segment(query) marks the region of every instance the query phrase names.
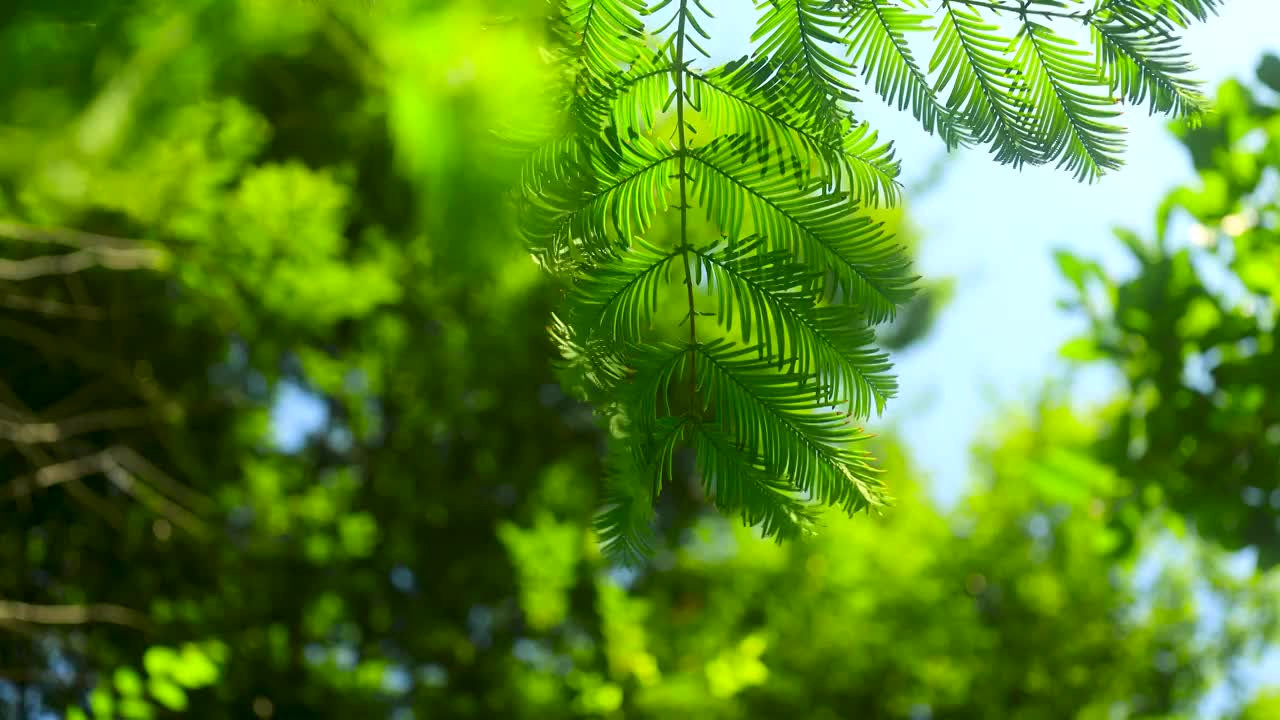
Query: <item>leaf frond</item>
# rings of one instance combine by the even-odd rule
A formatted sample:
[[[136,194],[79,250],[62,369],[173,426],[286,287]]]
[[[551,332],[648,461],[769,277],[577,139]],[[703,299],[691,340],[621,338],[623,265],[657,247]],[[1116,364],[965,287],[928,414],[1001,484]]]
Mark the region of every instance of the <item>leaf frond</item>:
[[[944,0],[941,17],[935,36],[935,50],[930,63],[930,72],[937,72],[936,87],[949,93],[944,105],[969,128],[975,144],[990,145],[996,161],[1016,167],[1036,163],[1045,153],[1035,127],[1035,117],[1030,106],[1022,97],[1024,83],[1021,72],[1006,54],[1013,41],[1001,34],[998,25],[987,22],[975,10]]]
[[[874,331],[862,320],[855,305],[821,305],[817,301],[823,275],[795,262],[787,252],[758,252],[752,243],[734,247],[698,251],[698,258],[705,266],[716,300],[716,314],[727,331],[739,327],[743,342],[754,347],[760,357],[773,358],[778,366],[815,379],[818,398],[834,406],[844,406],[848,413],[859,418],[882,412],[886,402],[896,394],[897,386],[888,357],[874,347]]]
[[[560,145],[558,153],[536,157],[532,172],[547,178],[542,184],[525,187],[521,227],[531,251],[544,258],[583,258],[597,262],[613,255],[647,230],[654,215],[667,208],[672,179],[670,166],[677,156],[673,148],[659,141],[637,138],[623,142],[613,134],[597,142],[566,141]]]
[[[875,92],[899,110],[909,110],[928,132],[937,132],[950,148],[964,144],[960,126],[953,122],[948,109],[937,102],[934,89],[925,73],[918,64],[907,39],[907,34],[931,31],[930,15],[911,11],[884,0],[851,0],[849,4],[848,45],[852,64],[861,68],[862,74],[869,79]]]
[[[819,271],[829,271],[834,279],[832,294],[840,293],[846,302],[859,305],[873,325],[892,318],[898,305],[912,297],[915,278],[909,274],[910,261],[878,222],[857,213],[857,205],[840,201],[842,197],[815,193],[797,183],[798,173],[791,177],[772,171],[769,164],[776,161],[766,148],[746,137],[723,137],[690,155],[701,168],[693,177],[699,199],[711,218],[733,240],[758,235],[768,248],[793,252],[799,261]]]
[[[1025,20],[1015,54],[1015,61],[1025,69],[1026,97],[1037,113],[1036,127],[1044,148],[1044,162],[1054,161],[1081,180],[1094,180],[1107,171],[1118,168],[1121,163],[1119,156],[1124,147],[1121,137],[1123,129],[1108,122],[1119,114],[1107,93],[1107,83],[1098,73],[1096,65],[1088,60],[1089,54],[1073,42],[1054,33],[1049,27],[1030,20]]]
[[[707,399],[717,426],[730,435],[744,452],[759,458],[761,465],[822,504],[837,506],[849,514],[884,503],[884,489],[868,453],[856,446],[867,438],[846,414],[831,410],[813,394],[802,390],[812,379],[797,373],[782,371],[766,359],[760,359],[753,348],[736,348],[722,341],[700,344],[695,350],[700,394]]]
[[[529,148],[518,197],[520,227],[533,258],[566,289],[550,328],[563,381],[607,418],[612,438],[606,501],[594,524],[609,556],[636,563],[653,550],[653,504],[664,486],[688,468],[676,454],[689,449],[710,502],[772,538],[796,537],[810,530],[822,505],[853,512],[884,504],[888,499],[856,423],[882,411],[897,389],[888,356],[876,347],[875,326],[892,319],[916,292],[909,258],[870,209],[900,200],[895,151],[852,113],[857,81],[952,146],[987,146],[997,161],[1015,166],[1053,164],[1088,182],[1119,166],[1124,144],[1117,106],[1126,101],[1157,111],[1193,117],[1205,105],[1177,33],[1217,12],[1223,0],[759,0],[751,55],[706,69],[711,12],[701,0],[553,0],[561,15],[551,56],[561,72],[551,102],[562,111],[554,121],[510,133]]]
[[[1197,114],[1205,109],[1208,100],[1199,92],[1199,83],[1188,77],[1195,69],[1175,38],[1159,29],[1160,18],[1151,11],[1118,7],[1109,12],[1093,16],[1090,23],[1096,51],[1096,62],[1113,86],[1130,102],[1137,105],[1148,104],[1149,112],[1171,113],[1184,117]]]
[[[841,56],[844,39],[844,17],[838,4],[821,0],[756,0],[757,10],[761,11],[756,29],[751,37],[752,43],[757,43],[756,56],[769,58],[772,67],[784,75],[793,89],[791,99],[803,113],[829,125],[837,125],[850,116],[841,103],[856,101],[854,88],[847,78],[853,69],[848,60]]]
[[[690,72],[694,85],[694,104],[702,107],[716,134],[744,133],[763,139],[789,156],[798,159],[805,182],[815,177],[825,179],[824,192],[840,192],[843,183],[848,182],[855,197],[870,205],[894,206],[900,197],[899,168],[890,143],[881,144],[867,125],[844,120],[835,125],[826,124],[789,102],[796,76],[778,71],[767,58],[743,58],[706,73]]]
[[[711,423],[697,426],[694,447],[704,488],[718,509],[727,514],[737,514],[747,526],[758,526],[762,535],[779,541],[796,539],[813,533],[818,517],[817,507],[799,495],[794,487],[781,478],[772,474],[762,463],[735,445],[732,437]]]

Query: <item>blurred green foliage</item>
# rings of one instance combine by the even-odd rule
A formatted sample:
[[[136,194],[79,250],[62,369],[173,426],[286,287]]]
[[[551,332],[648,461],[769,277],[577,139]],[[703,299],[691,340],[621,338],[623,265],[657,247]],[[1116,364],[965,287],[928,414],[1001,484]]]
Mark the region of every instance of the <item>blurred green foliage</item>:
[[[686,457],[660,511],[658,555],[644,570],[622,571],[603,562],[590,526],[600,496],[605,427],[557,384],[544,322],[554,295],[516,239],[504,200],[518,167],[490,132],[537,111],[541,3],[384,0],[368,4],[238,0],[177,4],[138,0],[105,11],[65,1],[0,17],[0,338],[0,715],[21,718],[783,718],[1194,718],[1205,690],[1231,677],[1274,632],[1274,581],[1222,573],[1219,552],[1188,535],[1190,551],[1139,573],[1141,553],[1121,557],[1126,499],[1174,475],[1111,454],[1113,425],[1077,416],[1058,400],[1007,421],[977,453],[974,492],[955,510],[937,509],[924,492],[926,481],[891,437],[877,441],[898,506],[879,519],[826,517],[821,537],[780,546],[713,514]],[[1228,409],[1150,416],[1148,448],[1167,442],[1164,425],[1218,422],[1262,456],[1265,429]],[[1258,511],[1190,463],[1180,466],[1200,501],[1180,501],[1176,482],[1161,491],[1173,512]],[[1270,413],[1270,394],[1249,400],[1255,380],[1240,380],[1233,400]],[[1141,514],[1125,526],[1140,543],[1157,531]],[[1152,354],[1119,361],[1138,380]],[[1271,717],[1264,695],[1242,717]],[[1151,373],[1182,359],[1180,340]]]
[[[1231,80],[1218,89],[1215,111],[1197,128],[1174,128],[1191,157],[1200,182],[1172,191],[1158,210],[1153,240],[1125,231],[1118,234],[1138,268],[1129,277],[1109,277],[1097,263],[1059,252],[1059,266],[1078,293],[1072,304],[1090,318],[1090,332],[1063,347],[1064,355],[1079,362],[1102,361],[1122,370],[1127,397],[1113,417],[1097,454],[1133,482],[1113,508],[1118,529],[1132,537],[1137,524],[1154,508],[1169,507],[1197,533],[1230,549],[1253,548],[1263,569],[1280,563],[1280,346],[1280,209],[1276,184],[1280,167],[1280,108],[1274,96],[1280,89],[1280,60],[1270,55],[1260,63],[1256,88]]]

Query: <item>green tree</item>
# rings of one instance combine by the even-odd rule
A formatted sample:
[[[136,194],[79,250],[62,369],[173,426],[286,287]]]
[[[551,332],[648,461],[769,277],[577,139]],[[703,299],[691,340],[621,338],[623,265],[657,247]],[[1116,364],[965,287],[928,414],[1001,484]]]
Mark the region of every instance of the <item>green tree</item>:
[[[1134,483],[1113,511],[1119,527],[1131,529],[1153,508],[1169,507],[1199,534],[1229,549],[1254,548],[1262,570],[1280,563],[1280,401],[1273,389],[1280,384],[1280,236],[1276,227],[1277,198],[1271,177],[1280,166],[1280,111],[1260,89],[1280,90],[1280,60],[1268,55],[1258,69],[1258,91],[1233,80],[1219,88],[1215,111],[1199,128],[1175,130],[1194,162],[1200,183],[1172,191],[1157,212],[1155,232],[1149,240],[1127,231],[1118,234],[1138,266],[1131,278],[1111,277],[1098,264],[1060,252],[1059,265],[1078,293],[1074,303],[1090,320],[1090,331],[1063,349],[1070,358],[1111,364],[1123,372],[1128,400],[1115,416],[1099,453]]]
[[[780,546],[717,516],[704,518],[691,528],[685,541],[620,587],[608,576],[597,575],[597,608],[603,628],[598,650],[575,631],[572,619],[553,632],[534,633],[518,649],[512,684],[533,689],[522,717],[590,716],[652,718],[685,715],[704,718],[847,717],[1047,718],[1196,717],[1200,696],[1212,684],[1239,671],[1240,641],[1263,628],[1258,596],[1249,589],[1220,597],[1229,618],[1206,625],[1202,565],[1191,556],[1162,564],[1153,578],[1111,560],[1115,539],[1104,510],[1116,476],[1088,456],[1099,429],[1052,402],[1025,419],[1015,419],[978,453],[979,484],[959,509],[943,513],[930,505],[900,448],[885,442],[879,448],[901,503],[883,518],[851,520],[829,512],[819,536]],[[541,522],[512,544],[513,561],[537,593],[566,592],[546,581],[559,555],[535,550],[565,528]],[[554,603],[524,599],[525,612]],[[1094,489],[1072,496],[1071,490],[1088,484]]]
[[[2,272],[0,464],[4,484],[0,528],[0,668],[25,690],[0,702],[21,718],[75,704],[101,717],[138,717],[169,707],[200,717],[384,716],[406,699],[386,685],[390,667],[434,664],[447,673],[448,685],[420,702],[458,717],[493,717],[511,698],[491,700],[516,624],[503,618],[483,646],[465,633],[479,606],[501,608],[516,591],[493,522],[500,517],[524,518],[537,493],[559,493],[569,507],[594,505],[598,435],[588,411],[556,392],[543,329],[550,296],[499,212],[516,170],[486,139],[498,115],[526,114],[537,83],[515,77],[512,68],[536,69],[538,32],[521,24],[481,29],[494,7],[356,8],[246,2],[144,3],[90,26],[36,13],[6,24],[0,50],[15,76],[3,89]],[[272,438],[273,416],[290,390],[319,406],[321,419],[299,442]]]
[[[1241,649],[1198,644],[1189,632],[1196,619],[1187,571],[1168,573],[1147,593],[1102,553],[1112,548],[1106,524],[1070,491],[1100,476],[1082,455],[1094,430],[1055,410],[1040,430],[1018,427],[981,458],[991,481],[955,514],[930,508],[900,448],[881,439],[885,481],[902,506],[882,519],[851,520],[805,508],[826,533],[780,547],[707,508],[742,509],[687,452],[675,453],[657,520],[652,563],[622,572],[601,555],[592,521],[606,489],[607,437],[628,430],[560,391],[544,326],[558,296],[520,246],[506,196],[524,165],[495,136],[515,124],[554,125],[540,115],[546,42],[540,2],[322,4],[213,0],[121,4],[107,14],[91,3],[65,2],[12,12],[0,29],[0,65],[12,71],[0,97],[0,615],[0,710],[26,720],[51,712],[71,718],[582,717],[843,715],[988,717],[1009,707],[1021,717],[1095,716],[1115,702],[1133,714],[1190,713],[1212,667]],[[655,245],[678,237],[678,222],[655,218]],[[901,225],[901,210],[876,209],[868,222]]]

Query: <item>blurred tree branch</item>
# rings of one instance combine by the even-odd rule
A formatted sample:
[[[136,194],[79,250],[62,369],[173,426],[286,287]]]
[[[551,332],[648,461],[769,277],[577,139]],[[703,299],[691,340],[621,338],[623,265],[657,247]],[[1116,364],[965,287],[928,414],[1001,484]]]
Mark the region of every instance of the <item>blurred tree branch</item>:
[[[70,460],[44,465],[33,474],[12,480],[9,487],[9,495],[14,498],[26,496],[37,490],[46,489],[61,484],[82,479],[87,476],[103,472],[115,462],[111,457],[114,447]]]
[[[48,605],[38,605],[19,602],[0,600],[0,622],[13,622],[46,625],[73,625],[93,623],[103,623],[123,626],[150,632],[150,623],[147,617],[136,611],[121,606],[108,604]]]
[[[28,242],[41,242],[79,248],[104,248],[126,250],[139,248],[143,243],[137,240],[59,227],[40,227],[21,223],[0,221],[0,236]]]
[[[87,248],[72,253],[36,257],[17,261],[0,259],[0,280],[18,282],[53,275],[68,275],[96,266],[117,270],[154,269],[159,267],[164,256],[160,251],[146,248],[126,249],[100,248]]]
[[[21,423],[0,418],[0,437],[17,444],[52,443],[85,433],[141,425],[153,418],[154,413],[144,408],[128,408],[88,413],[58,421]]]
[[[78,318],[88,320],[96,320],[102,317],[102,312],[97,308],[16,294],[0,295],[0,306],[16,310],[25,310],[52,317]]]
[[[96,266],[117,270],[156,269],[162,265],[168,254],[157,248],[147,247],[141,241],[59,227],[47,228],[12,222],[0,222],[0,237],[31,243],[45,243],[77,248],[75,252],[42,256],[21,260],[0,259],[0,280],[18,282],[53,275],[68,275]]]
[[[138,500],[155,512],[193,535],[203,535],[206,530],[205,523],[194,513],[167,497],[160,491],[140,481],[139,474],[154,472],[160,480],[157,484],[166,486],[170,493],[184,496],[188,500],[204,505],[207,501],[197,494],[177,484],[144,460],[136,453],[122,446],[113,446],[103,450],[82,455],[72,459],[44,465],[30,475],[14,479],[10,484],[8,493],[11,498],[23,498],[36,491],[81,480],[91,475],[102,474],[117,488]]]

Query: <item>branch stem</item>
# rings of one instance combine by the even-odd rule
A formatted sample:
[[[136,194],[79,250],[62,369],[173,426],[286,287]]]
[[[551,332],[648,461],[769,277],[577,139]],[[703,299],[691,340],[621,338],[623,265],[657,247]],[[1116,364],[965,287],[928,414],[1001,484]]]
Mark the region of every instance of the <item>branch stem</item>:
[[[694,280],[688,234],[687,163],[688,148],[686,138],[684,84],[685,65],[684,54],[687,8],[687,0],[681,0],[678,11],[679,15],[676,33],[676,57],[673,71],[676,97],[676,111],[679,163],[678,175],[680,188],[680,239],[685,276],[686,292],[688,308],[690,365],[689,412],[694,413],[697,406],[697,387],[696,350],[698,346],[696,327],[696,310],[694,292]]]

